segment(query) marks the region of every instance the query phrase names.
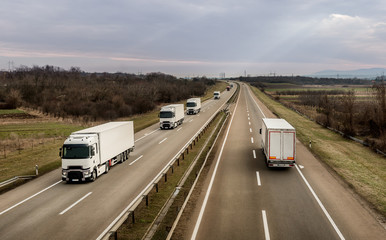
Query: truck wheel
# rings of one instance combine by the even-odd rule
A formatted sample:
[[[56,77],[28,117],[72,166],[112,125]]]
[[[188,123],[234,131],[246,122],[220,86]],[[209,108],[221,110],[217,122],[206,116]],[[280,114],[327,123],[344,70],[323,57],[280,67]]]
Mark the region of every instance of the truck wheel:
[[[90,181],[93,182],[96,180],[97,176],[96,170],[95,169],[92,173],[91,178],[90,176]]]
[[[106,175],[109,171],[109,164],[110,163],[106,162],[105,167],[105,173]]]

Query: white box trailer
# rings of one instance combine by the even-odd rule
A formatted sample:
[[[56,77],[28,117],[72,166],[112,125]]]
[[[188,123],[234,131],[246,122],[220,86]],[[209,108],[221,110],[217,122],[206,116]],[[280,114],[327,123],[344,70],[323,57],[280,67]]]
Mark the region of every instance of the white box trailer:
[[[268,167],[293,167],[295,163],[296,153],[296,132],[294,127],[290,125],[285,119],[280,119],[262,118],[262,129],[260,129],[261,137],[261,146],[266,158],[266,162]]]
[[[187,114],[196,114],[200,112],[201,108],[201,99],[199,98],[191,98],[187,100]]]
[[[89,180],[93,181],[100,175],[109,171],[109,168],[119,162],[121,163],[128,159],[129,153],[134,150],[134,127],[132,121],[126,121],[124,122],[111,122],[82,130],[72,133],[65,141],[62,148],[60,150],[60,155],[62,158],[62,180],[69,182],[70,181],[82,181]]]
[[[177,126],[182,124],[184,119],[184,112],[185,114],[184,108],[184,104],[170,104],[172,105],[168,105],[161,108],[159,116],[160,118],[160,128],[163,129],[172,129],[177,127]]]

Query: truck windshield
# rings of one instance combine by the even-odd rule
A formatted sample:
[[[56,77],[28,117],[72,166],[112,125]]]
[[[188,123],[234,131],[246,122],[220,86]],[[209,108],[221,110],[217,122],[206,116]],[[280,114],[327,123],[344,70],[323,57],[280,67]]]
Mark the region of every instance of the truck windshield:
[[[63,148],[63,159],[81,159],[88,158],[90,157],[90,153],[89,148],[87,145],[64,145]]]
[[[187,107],[196,107],[197,104],[194,102],[188,102],[187,105]]]
[[[173,112],[167,111],[168,112],[164,111],[161,111],[160,114],[160,118],[172,118],[173,116]]]

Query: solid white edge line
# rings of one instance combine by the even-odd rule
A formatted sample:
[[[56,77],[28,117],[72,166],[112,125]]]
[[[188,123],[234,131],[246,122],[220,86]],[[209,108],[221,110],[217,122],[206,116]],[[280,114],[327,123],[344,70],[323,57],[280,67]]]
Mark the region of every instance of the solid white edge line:
[[[254,96],[251,96],[251,94],[249,95],[253,98],[252,99],[262,114],[265,119],[266,117],[262,110],[257,103],[253,97]],[[247,88],[249,93],[250,93],[250,89],[249,87]]]
[[[132,162],[128,165],[130,165],[134,164],[134,163],[143,157],[143,155],[140,156]]]
[[[167,140],[167,138],[164,138],[163,140],[158,143],[160,144]]]
[[[62,215],[75,206],[80,202],[90,195],[91,194],[93,193],[91,192],[88,193],[80,199],[71,205],[60,213],[58,214]]]
[[[199,229],[200,225],[208,200],[217,170],[221,159],[225,144],[227,140],[231,125],[232,125],[233,119],[235,115],[235,114],[232,114],[232,117],[226,133],[225,138],[220,151],[214,170],[204,199],[203,204],[201,207],[201,209],[192,235],[191,240],[195,240]],[[234,113],[235,113],[237,109],[238,103],[240,97],[240,93],[234,110]]]
[[[295,166],[298,172],[306,184],[308,188],[316,200],[322,210],[337,233],[341,240],[343,240],[345,239],[343,235],[333,220],[324,206],[314,191],[311,186],[306,179],[300,170],[297,164],[295,164]]]
[[[264,225],[265,238],[266,240],[270,240],[269,230],[268,225],[266,211],[264,210],[262,210],[263,225]]]
[[[21,204],[29,200],[45,191],[62,182],[62,180],[61,180],[57,182],[44,189],[33,195],[18,203],[1,212],[0,211],[0,215],[1,215],[16,207]]]
[[[256,151],[254,149],[253,152],[254,159],[256,159]]]
[[[256,171],[257,182],[258,186],[261,186],[260,176],[258,171]]]

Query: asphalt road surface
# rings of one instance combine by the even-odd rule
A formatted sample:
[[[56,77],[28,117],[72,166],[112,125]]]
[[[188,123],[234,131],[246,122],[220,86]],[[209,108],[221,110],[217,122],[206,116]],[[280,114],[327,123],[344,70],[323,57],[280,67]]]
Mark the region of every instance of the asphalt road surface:
[[[240,96],[237,103],[233,109],[232,119],[227,132],[224,136],[215,160],[211,166],[208,177],[204,181],[204,188],[199,190],[199,195],[196,206],[189,214],[187,228],[182,230],[185,234],[184,239],[322,239],[386,239],[386,230],[347,187],[331,173],[301,144],[297,141],[297,167],[281,169],[275,168],[270,169],[266,167],[261,149],[261,136],[259,132],[262,117],[274,117],[274,115],[254,97],[246,85],[242,84]]]
[[[53,171],[11,191],[0,195],[0,239],[4,240],[9,239],[97,239],[114,220],[141,192],[182,148],[203,125],[229,98],[236,88],[235,86],[231,91],[223,91],[220,100],[211,100],[204,102],[200,113],[196,115],[185,115],[185,122],[177,128],[172,130],[159,130],[159,123],[135,134],[135,151],[130,155],[129,160],[110,169],[108,173],[101,176],[93,183],[83,183],[67,184],[61,180],[61,168]]]

